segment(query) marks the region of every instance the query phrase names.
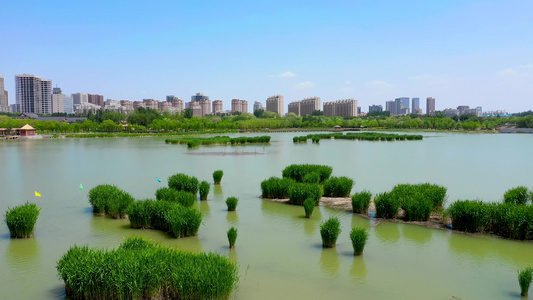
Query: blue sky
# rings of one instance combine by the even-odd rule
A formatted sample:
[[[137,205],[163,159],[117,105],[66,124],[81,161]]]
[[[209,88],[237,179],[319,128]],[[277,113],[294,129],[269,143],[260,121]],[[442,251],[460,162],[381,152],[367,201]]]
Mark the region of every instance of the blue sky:
[[[365,112],[371,104],[381,104],[398,97],[435,97],[438,110],[459,105],[482,106],[484,110],[506,109],[509,113],[533,109],[533,1],[427,1],[264,1],[10,1],[3,4],[0,26],[0,75],[4,75],[10,103],[15,103],[14,75],[28,73],[51,79],[67,94],[79,92],[103,94],[105,98],[137,100],[150,98],[163,101],[166,95],[175,95],[187,101],[195,92],[202,92],[214,100],[223,99],[228,110],[232,98],[264,102],[269,95],[281,94],[285,96],[285,104],[305,97],[320,96],[323,102],[354,97]]]

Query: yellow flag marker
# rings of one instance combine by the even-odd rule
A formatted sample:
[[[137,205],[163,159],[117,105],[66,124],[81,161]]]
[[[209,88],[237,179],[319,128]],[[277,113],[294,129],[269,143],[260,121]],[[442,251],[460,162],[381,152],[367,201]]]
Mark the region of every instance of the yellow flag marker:
[[[37,197],[41,197],[41,194],[36,191],[35,192],[35,196]]]

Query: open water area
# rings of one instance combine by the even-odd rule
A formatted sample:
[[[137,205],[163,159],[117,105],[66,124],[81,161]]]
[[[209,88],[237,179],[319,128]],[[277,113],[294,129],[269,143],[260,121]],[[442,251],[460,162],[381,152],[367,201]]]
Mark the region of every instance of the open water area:
[[[0,210],[3,215],[8,208],[28,201],[37,204],[41,209],[34,237],[29,239],[11,239],[4,221],[0,227],[0,299],[65,299],[64,287],[55,268],[57,260],[74,244],[112,249],[118,246],[128,236],[143,236],[167,246],[190,251],[216,252],[238,263],[240,267],[240,282],[232,297],[238,299],[520,299],[516,270],[533,264],[533,243],[509,240],[485,235],[471,236],[465,234],[413,225],[369,220],[348,212],[322,207],[316,209],[311,219],[305,219],[303,207],[273,202],[259,198],[261,181],[272,176],[281,177],[282,169],[291,164],[312,163],[333,166],[333,176],[346,176],[355,180],[354,193],[366,189],[374,193],[390,191],[396,184],[430,182],[448,187],[448,204],[460,199],[479,199],[489,202],[500,201],[506,189],[521,185],[533,188],[533,136],[517,134],[485,134],[425,133],[422,141],[373,142],[369,141],[321,140],[320,144],[293,144],[292,137],[308,133],[273,133],[269,146],[226,146],[206,147],[190,150],[184,145],[164,144],[164,138],[48,139],[20,141],[0,141]],[[196,203],[204,217],[197,237],[175,239],[160,231],[130,229],[128,221],[93,216],[87,197],[89,190],[99,184],[113,184],[130,193],[137,199],[154,198],[155,190],[166,185],[166,179],[174,173],[186,173],[211,183],[208,200]],[[343,230],[334,249],[322,249],[319,224],[331,216],[338,216]],[[354,257],[348,233],[353,225],[369,228],[369,238],[363,256]],[[238,229],[236,249],[229,251],[226,232],[232,225]],[[237,212],[227,213],[225,199],[231,196],[239,197]],[[212,186],[212,173],[219,169],[224,171],[221,186]],[[35,190],[43,195],[39,198],[34,196]],[[249,136],[266,134],[239,134]]]

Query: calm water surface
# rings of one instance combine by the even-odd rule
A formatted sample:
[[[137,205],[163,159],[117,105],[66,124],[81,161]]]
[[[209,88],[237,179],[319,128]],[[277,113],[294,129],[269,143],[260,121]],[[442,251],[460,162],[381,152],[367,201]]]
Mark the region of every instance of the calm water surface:
[[[283,167],[295,163],[315,163],[333,166],[335,176],[348,176],[356,181],[354,192],[367,189],[375,193],[387,191],[399,183],[433,182],[448,187],[448,203],[461,199],[481,199],[488,202],[499,201],[506,190],[517,185],[531,186],[533,135],[513,135],[426,133],[423,141],[390,142],[322,141],[320,145],[292,143],[292,137],[301,133],[272,134],[271,146],[208,147],[190,151],[185,146],[164,144],[164,138],[79,139],[0,142],[0,209],[4,215],[6,208],[31,201],[42,208],[33,239],[11,240],[4,222],[0,227],[0,299],[65,299],[64,288],[55,271],[56,261],[74,244],[111,248],[117,247],[126,236],[142,236],[172,247],[193,251],[210,251],[225,255],[240,265],[240,284],[234,299],[454,299],[519,299],[516,269],[533,264],[533,243],[513,241],[484,236],[476,237],[410,225],[383,222],[379,224],[344,212],[320,207],[309,220],[304,218],[303,208],[260,199],[260,182],[271,176],[280,176]],[[88,191],[96,185],[106,183],[115,184],[140,199],[153,197],[156,189],[163,186],[167,177],[181,171],[212,183],[212,172],[218,169],[225,170],[221,186],[210,188],[209,201],[196,203],[204,218],[198,237],[174,239],[159,231],[130,229],[128,221],[93,216],[87,198]],[[331,216],[339,216],[343,230],[336,249],[321,249],[319,223]],[[354,258],[348,234],[352,226],[368,227],[370,236],[363,256]],[[233,225],[239,230],[235,249],[230,251],[227,246],[226,232]],[[227,213],[224,200],[230,196],[237,196],[240,200],[236,213]],[[42,198],[33,197],[34,191],[41,192]]]

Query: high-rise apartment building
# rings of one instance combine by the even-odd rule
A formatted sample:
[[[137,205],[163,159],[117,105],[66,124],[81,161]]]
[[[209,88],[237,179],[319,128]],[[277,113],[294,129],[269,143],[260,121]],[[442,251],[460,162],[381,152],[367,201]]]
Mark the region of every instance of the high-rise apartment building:
[[[196,95],[191,96],[191,101],[210,100],[208,99],[210,98],[202,93],[196,93]]]
[[[75,93],[71,95],[73,100],[73,104],[75,105],[79,104],[80,105],[84,105],[88,103],[88,94],[84,93]]]
[[[420,98],[416,97],[413,97],[412,99],[411,112],[413,113],[417,113],[420,108]]]
[[[72,96],[70,96],[64,95],[63,99],[64,105],[64,112],[68,114],[72,114],[74,113],[74,109],[73,100]]]
[[[5,97],[5,90],[4,81],[4,77],[0,75],[0,106],[8,106],[8,103],[6,98]]]
[[[369,112],[374,112],[372,111],[381,112],[383,111],[383,109],[382,105],[370,105],[369,108]]]
[[[354,99],[344,99],[340,100],[328,102],[324,102],[324,116],[357,116],[358,101]]]
[[[52,81],[48,79],[41,79],[41,77],[29,74],[25,74],[21,75],[15,75],[16,93],[16,101],[22,112],[28,113],[49,114],[51,113],[52,103]]]
[[[172,101],[172,107],[178,112],[180,112],[184,110],[184,102],[183,100],[178,98],[179,97],[174,97]]]
[[[54,89],[53,87],[52,104],[52,113],[64,113],[65,111],[64,96],[61,89],[62,88],[56,87]]]
[[[210,115],[211,115],[211,105],[212,107],[211,101],[207,98],[206,100],[205,98],[198,101],[197,101],[201,109],[201,116]]]
[[[88,99],[88,103],[89,103],[102,107],[106,106],[105,105],[104,101],[104,97],[103,95],[95,94],[87,94]]]
[[[232,113],[236,112],[247,113],[248,111],[248,101],[239,99],[232,99],[231,106],[231,111]]]
[[[255,101],[254,104],[253,109],[254,113],[255,111],[260,109],[264,109],[262,103],[258,101]]]
[[[267,98],[266,103],[266,110],[269,111],[277,113],[281,116],[285,115],[284,114],[284,97],[281,95],[275,95]]]
[[[396,110],[395,101],[386,101],[385,110],[386,111],[390,112],[391,116],[392,115],[396,114]]]
[[[223,113],[224,113],[223,105],[223,101],[221,100],[214,100],[212,103],[212,113],[215,115],[219,115]]]
[[[426,114],[429,115],[434,115],[435,113],[435,98],[431,97],[427,97],[426,100]]]
[[[298,116],[300,116],[300,101],[294,101],[288,104],[288,113],[293,113],[297,115]]]
[[[304,98],[303,100],[295,101],[289,103],[288,108],[288,112],[290,113],[294,113],[299,116],[311,115],[314,111],[318,110],[319,111],[321,107],[321,98],[319,97],[310,97],[308,98]]]

